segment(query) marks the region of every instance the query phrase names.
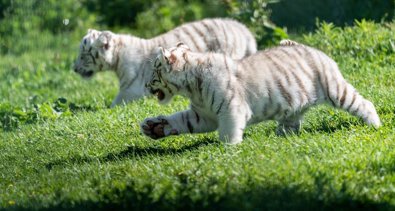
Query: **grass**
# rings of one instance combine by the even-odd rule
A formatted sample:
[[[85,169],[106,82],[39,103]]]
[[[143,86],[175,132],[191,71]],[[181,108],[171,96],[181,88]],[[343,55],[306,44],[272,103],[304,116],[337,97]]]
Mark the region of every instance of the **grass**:
[[[178,111],[187,107],[188,101],[178,96],[171,105],[161,106],[152,98],[141,99],[124,107],[108,108],[117,91],[117,82],[113,73],[99,74],[88,82],[70,71],[70,65],[77,52],[73,47],[26,53],[22,55],[4,55],[0,61],[0,118],[1,122],[0,143],[0,209],[11,210],[53,210],[146,209],[210,209],[327,210],[365,209],[370,210],[394,210],[395,206],[395,114],[394,95],[395,91],[394,52],[390,44],[394,42],[394,24],[379,25],[364,22],[357,26],[341,29],[325,24],[315,33],[304,37],[300,41],[322,49],[335,58],[347,79],[361,94],[374,103],[384,126],[376,130],[368,127],[360,120],[344,112],[324,106],[317,107],[307,113],[302,134],[285,137],[275,136],[275,122],[266,122],[247,128],[242,145],[228,146],[219,142],[216,133],[176,136],[157,141],[150,140],[139,133],[139,123],[146,117]]]

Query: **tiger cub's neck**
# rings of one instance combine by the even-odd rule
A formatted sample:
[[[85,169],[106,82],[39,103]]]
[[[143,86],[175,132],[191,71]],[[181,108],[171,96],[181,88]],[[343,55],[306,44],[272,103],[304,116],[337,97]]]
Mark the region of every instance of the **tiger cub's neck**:
[[[116,73],[119,79],[125,78],[125,80],[131,77],[135,77],[136,71],[140,70],[142,71],[138,71],[139,74],[144,73],[149,73],[145,75],[150,75],[149,72],[150,72],[151,62],[154,58],[156,54],[156,48],[151,40],[148,40],[133,36],[119,34],[114,41],[116,46],[113,51],[114,59],[113,65],[111,65],[112,68]]]
[[[168,79],[177,85],[180,95],[191,99],[194,104],[200,104],[207,100],[207,92],[211,89],[209,84],[221,77],[230,78],[225,74],[233,74],[228,70],[224,70],[226,65],[222,62],[217,62],[222,60],[224,55],[213,53],[204,53],[188,52],[184,58],[185,59],[185,63],[179,71],[172,74],[172,76]]]

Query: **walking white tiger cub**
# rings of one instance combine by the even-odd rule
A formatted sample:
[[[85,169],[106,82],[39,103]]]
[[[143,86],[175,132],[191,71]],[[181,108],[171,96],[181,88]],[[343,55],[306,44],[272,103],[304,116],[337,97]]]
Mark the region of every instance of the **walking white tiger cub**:
[[[198,52],[218,52],[226,54],[235,59],[239,59],[257,52],[257,47],[256,42],[254,37],[248,29],[242,24],[236,21],[229,19],[205,19],[200,21],[184,24],[166,33],[151,39],[144,39],[133,36],[119,34],[115,34],[109,31],[104,31],[88,30],[88,34],[81,40],[79,55],[74,66],[74,70],[85,78],[89,78],[97,72],[104,70],[111,70],[115,72],[119,80],[119,93],[114,100],[111,107],[134,100],[150,93],[143,86],[149,81],[152,74],[151,62],[155,57],[156,50],[158,46],[169,47],[173,46],[181,41],[191,46],[191,49]]]
[[[190,110],[181,111],[170,116],[161,116],[145,119],[141,124],[141,131],[146,135],[155,139],[185,133],[197,133],[213,131],[218,128],[220,140],[233,144],[241,142],[244,128],[248,125],[265,120],[276,120],[279,124],[276,133],[281,134],[299,131],[303,115],[311,106],[323,103],[328,103],[335,107],[343,109],[356,116],[360,117],[368,124],[376,128],[380,126],[380,121],[373,104],[361,96],[342,76],[335,62],[322,52],[316,49],[295,42],[288,45],[284,45],[263,51],[238,61],[222,54],[214,53],[197,53],[192,51],[185,45],[181,43],[168,50],[161,48],[155,61],[152,79],[147,85],[151,92],[157,95],[158,100],[163,103],[169,102],[173,95],[183,95],[191,100]]]

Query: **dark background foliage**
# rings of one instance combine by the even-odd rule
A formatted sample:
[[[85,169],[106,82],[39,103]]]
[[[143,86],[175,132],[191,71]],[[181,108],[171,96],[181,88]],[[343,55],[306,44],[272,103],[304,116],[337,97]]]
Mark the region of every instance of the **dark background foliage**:
[[[365,19],[369,20],[373,20],[378,22],[392,20],[394,15],[395,1],[393,0],[313,0],[283,0],[269,5],[269,9],[272,11],[271,20],[280,26],[284,26],[292,30],[304,29],[311,30],[316,28],[316,20],[331,22],[338,26],[351,25],[357,20]]]
[[[287,37],[287,31],[311,30],[316,29],[316,20],[332,22],[340,26],[353,24],[355,20],[365,19],[379,21],[392,19],[394,15],[394,0],[255,0],[156,0],[115,0],[111,1],[99,0],[0,0],[0,53],[7,53],[20,54],[29,49],[38,48],[63,47],[69,43],[78,41],[88,28],[110,29],[119,32],[129,33],[146,38],[152,37],[169,30],[183,23],[210,17],[229,17],[239,20],[247,25],[255,34],[260,48],[276,43],[281,39]],[[18,42],[18,39],[41,40],[41,42]]]

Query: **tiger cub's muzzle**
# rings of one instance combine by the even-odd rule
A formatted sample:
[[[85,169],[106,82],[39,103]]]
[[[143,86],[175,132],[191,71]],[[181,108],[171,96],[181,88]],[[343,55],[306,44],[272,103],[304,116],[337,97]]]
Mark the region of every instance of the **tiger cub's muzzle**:
[[[165,98],[165,94],[162,90],[158,88],[155,88],[151,85],[154,85],[150,82],[145,85],[145,86],[149,91],[152,94],[156,96],[159,101],[161,101]]]

